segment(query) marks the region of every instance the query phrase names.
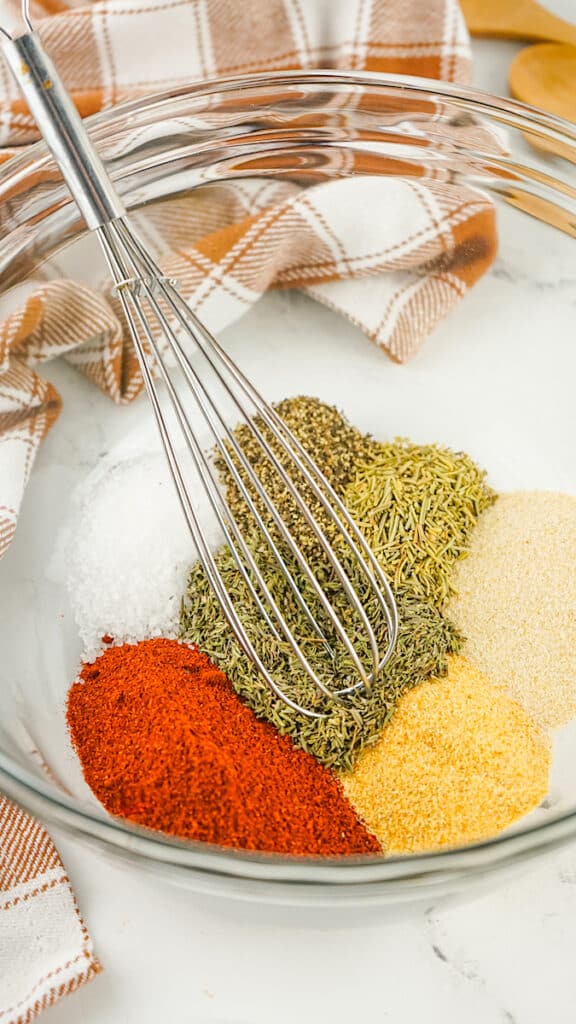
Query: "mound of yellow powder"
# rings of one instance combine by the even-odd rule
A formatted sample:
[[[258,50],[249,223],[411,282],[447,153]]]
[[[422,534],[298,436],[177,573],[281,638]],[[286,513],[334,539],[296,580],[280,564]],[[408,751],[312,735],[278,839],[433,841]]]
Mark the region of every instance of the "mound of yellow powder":
[[[448,675],[442,679],[431,679],[404,695],[376,744],[364,750],[352,771],[340,775],[346,794],[358,813],[389,853],[409,853],[456,846],[492,837],[537,806],[547,793],[551,756],[547,741],[520,706],[462,657],[450,657]]]
[[[542,727],[551,728],[565,724],[576,715],[576,496],[553,492],[515,492],[501,495],[493,506],[483,513],[472,535],[469,557],[455,566],[450,582],[458,594],[451,601],[446,613],[467,639],[466,654],[495,684],[504,686]]]

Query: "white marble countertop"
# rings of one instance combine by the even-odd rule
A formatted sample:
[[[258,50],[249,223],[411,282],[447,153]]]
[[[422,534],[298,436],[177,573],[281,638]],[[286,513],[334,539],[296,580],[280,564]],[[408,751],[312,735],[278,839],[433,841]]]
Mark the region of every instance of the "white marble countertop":
[[[575,1017],[573,986],[573,952],[576,947],[576,846],[541,862],[527,874],[475,902],[448,908],[432,908],[420,916],[386,923],[384,911],[380,921],[340,929],[323,923],[321,911],[314,920],[286,925],[270,910],[261,915],[249,905],[218,904],[171,887],[106,860],[53,829],[105,970],[98,979],[45,1014],[46,1024],[151,1024],[160,1021],[198,1024],[283,1024],[293,1020],[347,1022],[362,1017],[399,1024],[462,1024],[572,1024]],[[514,43],[476,42],[475,84],[494,92],[506,92],[506,67],[518,48]],[[565,17],[574,16],[574,0],[555,0],[554,9]]]

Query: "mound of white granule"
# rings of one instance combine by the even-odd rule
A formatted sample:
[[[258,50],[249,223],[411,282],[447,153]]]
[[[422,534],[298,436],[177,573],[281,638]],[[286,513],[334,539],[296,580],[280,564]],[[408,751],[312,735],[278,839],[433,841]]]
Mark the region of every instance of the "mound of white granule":
[[[66,584],[83,647],[83,659],[92,660],[102,648],[102,636],[111,637],[116,643],[131,642],[155,636],[176,636],[180,604],[184,593],[187,573],[196,556],[194,544],[183,516],[164,456],[158,452],[131,456],[95,469],[75,495],[75,510],[65,532]],[[200,487],[194,490],[195,507],[210,547],[214,550],[223,539],[208,501]]]

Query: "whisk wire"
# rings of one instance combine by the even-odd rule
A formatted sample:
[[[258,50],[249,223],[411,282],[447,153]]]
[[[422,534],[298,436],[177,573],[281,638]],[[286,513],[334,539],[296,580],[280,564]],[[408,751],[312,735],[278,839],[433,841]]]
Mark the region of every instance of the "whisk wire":
[[[226,353],[177,292],[166,289],[162,282],[160,289],[184,329],[190,331],[190,322],[196,330],[194,339],[214,370],[218,372],[208,352],[201,343],[199,336],[204,337],[254,404],[256,410],[282,445],[283,449],[300,471],[334,524],[339,528],[367,577],[386,617],[391,637],[396,638],[398,625],[396,604],[387,578],[365,539],[343,503],[319,469],[307,451],[274,410],[266,404],[253,386],[229,358]],[[276,457],[252,420],[248,419],[247,424],[270,460],[274,461]],[[245,412],[234,393],[221,377],[221,380],[243,417]],[[299,494],[294,494],[305,517],[309,514],[308,508]],[[350,535],[354,536],[370,563],[370,570]],[[281,474],[285,472],[284,467],[275,461],[276,466]],[[385,661],[380,662],[381,668],[392,654],[389,649]],[[319,541],[325,540],[322,532],[319,528]],[[294,486],[288,477],[287,484],[289,489]],[[140,254],[149,258],[139,246]],[[319,488],[318,481],[324,490],[325,494]]]
[[[281,478],[322,547],[366,630],[372,648],[374,677],[386,661],[379,661],[377,641],[365,612],[348,578],[322,530],[292,480],[259,430],[252,418],[248,418],[247,425]],[[385,614],[390,635],[394,635],[397,627],[391,609],[395,610],[394,600],[390,592],[386,597],[382,597],[362,556],[342,522],[334,512],[329,502],[310,473],[295,455],[289,445],[280,437],[284,450],[304,476],[333,522],[340,530],[358,563],[369,580]],[[185,314],[184,319],[180,309],[175,311],[183,328],[191,331],[190,320],[195,329],[194,339],[243,417],[245,412],[236,395],[222,375],[211,354],[197,337],[200,332],[223,362],[225,354],[217,342],[195,316],[177,293],[171,294],[166,287],[160,288],[174,310],[174,297],[179,307],[184,304]],[[370,680],[344,633],[338,619],[309,570],[307,562],[295,548],[293,539],[283,523],[278,520],[277,511],[272,502],[268,501],[268,507],[289,546],[294,553],[352,658],[366,688],[370,689]],[[228,367],[259,410],[265,414],[269,412],[263,400],[234,364]],[[308,465],[337,505],[344,519],[361,538],[346,510],[312,460],[307,456]],[[295,447],[298,443],[279,418],[271,425],[275,436],[283,429]],[[252,473],[250,465],[244,459],[227,427],[223,424],[229,439],[247,472]],[[154,264],[140,245],[139,252],[151,271]],[[384,586],[389,592],[388,584],[374,558],[372,565],[377,567]],[[256,478],[255,485],[261,491],[260,481]]]
[[[209,426],[220,454],[231,476],[255,519],[263,537],[281,568],[295,599],[308,619],[311,626],[319,635],[324,636],[323,632],[289,572],[288,568],[271,534],[267,529],[257,506],[253,501],[244,481],[230,455],[227,445],[231,447],[255,488],[260,492],[268,510],[272,515],[277,525],[279,521],[276,510],[270,499],[266,490],[261,484],[251,465],[245,458],[233,434],[219,415],[220,425],[227,437],[227,444],[223,442],[214,421],[213,413],[203,400],[203,393],[199,379],[187,356],[183,351],[177,339],[174,340],[174,350],[177,360],[192,390],[197,403]],[[229,517],[236,522],[228,504],[226,510]],[[186,421],[183,428],[189,433],[189,425]],[[327,653],[332,653],[326,640]],[[162,323],[170,330],[163,316]],[[162,377],[166,378],[165,370]]]
[[[182,475],[178,460],[164,417],[149,365],[147,356],[138,331],[141,312],[136,304],[132,303],[136,312],[136,318],[131,307],[129,292],[120,292],[120,299],[124,314],[130,327],[145,385],[150,397],[161,439],[179,499],[188,525],[197,548],[199,559],[216,594],[227,619],[246,655],[250,658],[271,688],[282,701],[294,710],[308,717],[318,719],[326,718],[327,714],[313,711],[292,700],[276,683],[254,648],[230,597],[203,533],[202,528],[189,497],[189,493]],[[119,271],[119,265],[109,238],[104,236],[109,233],[103,228],[103,249],[114,277]],[[323,688],[323,684],[317,678],[304,655],[295,650],[296,655],[305,671],[309,671],[316,684]],[[259,600],[239,561],[235,559],[259,606]],[[153,350],[158,351],[155,339],[144,330]],[[197,468],[204,467],[205,461],[201,457]],[[213,510],[218,513],[217,503],[212,502]],[[231,550],[235,552],[234,544],[230,543]],[[333,697],[329,690],[327,696]]]
[[[262,533],[277,559],[284,576],[307,615],[317,634],[324,639],[322,631],[295,585],[285,563],[258,512],[214,424],[210,409],[214,410],[230,445],[261,496],[292,551],[299,561],[320,599],[323,593],[315,580],[301,551],[293,541],[275,507],[218,410],[210,400],[186,354],[182,349],[169,324],[154,299],[146,279],[141,279],[141,290],[145,293],[162,328],[171,341],[173,350],[209,425],[219,449],[259,525]],[[335,692],[326,687],[314,672],[292,635],[253,559],[249,556],[250,564],[282,630],[285,638],[319,689],[327,696],[337,700]],[[149,326],[136,305],[138,318],[156,358],[163,378],[168,387],[181,428],[190,441],[191,430]],[[339,635],[354,662],[356,669],[367,682],[367,674],[348,637],[338,620],[330,603],[325,601],[326,612],[332,615],[339,629]],[[243,567],[235,554],[235,559],[245,579]],[[227,515],[230,519],[230,507],[225,503]],[[241,545],[245,557],[247,549],[241,540]],[[137,270],[130,259],[131,269]],[[221,522],[220,509],[217,513]]]
[[[205,413],[204,399],[210,403],[220,420],[221,425],[243,468],[251,478],[293,555],[297,560],[348,652],[361,679],[361,684],[370,689],[370,679],[336,613],[310,569],[309,565],[267,493],[205,389],[201,389],[201,397],[196,395]],[[271,449],[250,417],[248,424],[267,457],[274,466],[286,488],[293,497],[324,551],[346,592],[366,631],[371,644],[373,659],[372,673],[374,678],[379,668],[377,641],[367,616],[339,560],[334,553],[325,535],[282,464]],[[155,313],[160,318],[164,331],[171,336],[171,345],[192,386],[189,374],[194,371],[160,309],[154,306]],[[220,382],[228,391],[233,401],[238,405],[237,397],[229,388],[220,370],[211,358],[210,362]],[[217,431],[213,435],[236,480],[238,476],[232,463],[228,458]],[[319,492],[320,499],[326,508],[330,507],[323,495]],[[321,690],[335,696],[334,691],[328,691],[322,685]],[[239,411],[245,416],[245,410],[238,404]],[[268,531],[264,526],[264,534],[268,540]],[[151,262],[148,258],[147,263],[151,271]],[[355,550],[356,557],[361,558],[359,552]],[[340,527],[338,519],[333,517]]]
[[[340,700],[322,681],[312,667],[293,636],[256,563],[226,503],[226,519],[222,514],[220,505],[215,496],[222,501],[216,480],[209,471],[208,464],[193,433],[152,331],[141,310],[129,292],[122,291],[122,305],[130,323],[136,331],[139,323],[156,361],[184,437],[207,492],[214,511],[223,530],[231,552],[252,596],[277,638],[281,639],[255,589],[230,534],[230,527],[238,544],[277,620],[287,641],[301,665],[319,690],[332,700]],[[187,518],[195,514],[181,476],[159,404],[154,402],[155,413],[162,418],[161,437],[169,442],[167,453],[170,467],[175,467],[177,490]],[[223,587],[222,578],[208,549],[199,550],[199,557],[206,570],[208,561]],[[313,713],[292,701],[277,686],[273,687],[281,698],[302,713],[320,718],[325,716],[321,714]],[[106,237],[106,252],[110,254],[110,267],[114,275],[120,272],[120,266],[110,247],[110,239]],[[260,667],[254,648],[243,631],[246,638],[245,652]],[[151,378],[145,351],[139,338],[138,351],[147,364],[146,385]],[[142,286],[149,302],[153,302],[151,289],[144,280]],[[291,578],[279,552],[278,557],[290,582]],[[259,516],[250,499],[255,514]],[[227,605],[229,596],[225,590]],[[158,313],[155,302],[154,311]]]
[[[281,441],[284,450],[305,476],[306,480],[347,543],[370,585],[384,613],[392,646],[395,641],[397,630],[397,620],[394,600],[391,594],[389,601],[379,590],[374,576],[378,577],[383,587],[387,589],[388,583],[360,533],[348,515],[344,506],[326,481],[322,478],[313,460],[307,459],[308,467],[302,466],[291,448],[278,437],[280,430],[273,424],[274,435]],[[360,618],[372,643],[374,662],[372,670],[374,676],[383,668],[392,652],[388,650],[384,658],[378,661],[375,637],[364,611],[341,565],[329,545],[324,534],[285,470],[267,444],[265,439],[251,419],[247,425],[274,466],[308,522],[329,559]],[[331,499],[370,558],[371,568],[367,564],[343,522],[335,513],[326,497],[319,488],[311,472],[317,474]],[[289,441],[303,453],[307,455],[290,432],[286,430]],[[288,544],[292,547],[290,535],[282,522],[280,529]],[[268,499],[267,506],[277,523],[274,507]],[[232,444],[241,461],[242,455],[232,438]],[[250,464],[243,462],[243,467],[252,476]],[[364,680],[351,690],[366,684]],[[303,568],[310,579],[306,563]],[[324,605],[322,600],[323,592],[319,591],[319,598]],[[336,693],[351,692],[347,690]]]

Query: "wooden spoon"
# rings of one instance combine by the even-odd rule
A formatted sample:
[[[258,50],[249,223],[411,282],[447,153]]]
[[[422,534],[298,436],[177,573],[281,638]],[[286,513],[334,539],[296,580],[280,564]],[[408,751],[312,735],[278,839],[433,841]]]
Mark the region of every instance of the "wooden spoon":
[[[509,70],[509,84],[512,95],[522,101],[572,121],[576,123],[576,47],[554,43],[546,43],[524,49],[514,59]]]
[[[509,71],[509,82],[511,93],[515,98],[572,121],[576,123],[576,97],[575,93],[576,73],[576,47],[553,43],[548,43],[529,47],[521,51],[511,64]],[[540,138],[528,133],[525,138],[536,148],[562,156],[574,164],[576,163],[576,146],[556,140]]]
[[[548,40],[576,45],[576,27],[549,12],[535,0],[460,0],[465,19],[471,34],[527,40]]]

